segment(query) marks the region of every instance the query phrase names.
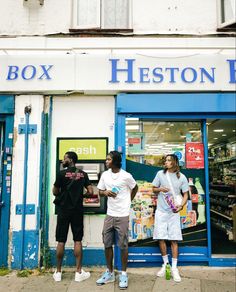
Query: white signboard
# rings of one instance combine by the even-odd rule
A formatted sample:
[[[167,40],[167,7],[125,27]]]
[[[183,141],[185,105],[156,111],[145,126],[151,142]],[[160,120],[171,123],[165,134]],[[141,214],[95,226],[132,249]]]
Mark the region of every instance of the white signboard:
[[[0,56],[0,92],[51,92],[80,91],[91,91],[95,92],[104,91],[143,91],[147,92],[168,91],[234,91],[236,82],[236,62],[234,54],[200,54],[185,56],[178,56],[173,54],[165,55],[150,55],[148,53],[144,55],[134,54],[127,55],[105,54],[101,55],[89,54],[81,54],[57,56],[50,55],[18,56],[16,55]]]

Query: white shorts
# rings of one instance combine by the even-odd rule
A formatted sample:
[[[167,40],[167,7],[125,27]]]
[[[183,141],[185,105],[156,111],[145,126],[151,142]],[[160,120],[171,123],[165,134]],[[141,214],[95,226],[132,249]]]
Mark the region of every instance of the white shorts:
[[[174,240],[179,241],[183,240],[182,235],[180,220],[180,215],[179,213],[167,212],[163,212],[157,209],[155,213],[155,221],[154,226],[153,239],[161,240]]]

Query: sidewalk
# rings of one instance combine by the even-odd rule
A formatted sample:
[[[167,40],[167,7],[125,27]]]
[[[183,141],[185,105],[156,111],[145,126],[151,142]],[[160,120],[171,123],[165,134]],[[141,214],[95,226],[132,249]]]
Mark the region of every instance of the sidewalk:
[[[221,268],[196,266],[192,267],[179,267],[180,273],[182,276],[182,283],[176,283],[172,280],[168,281],[162,278],[157,278],[155,275],[157,268],[128,268],[129,280],[129,288],[125,291],[137,292],[141,291],[150,292],[164,292],[168,291],[175,292],[232,292],[236,292],[236,270],[233,268]],[[42,275],[31,275],[25,278],[17,277],[17,272],[14,271],[7,275],[0,277],[0,291],[13,292],[23,291],[36,292],[54,292],[52,291],[60,292],[65,291],[72,292],[76,291],[91,292],[104,292],[123,291],[118,288],[117,280],[115,283],[111,283],[101,286],[96,286],[96,281],[99,276],[104,270],[100,267],[94,267],[90,268],[85,268],[86,271],[91,271],[91,276],[88,280],[78,283],[74,281],[74,272],[71,268],[67,268],[63,274],[63,281],[55,283],[52,277],[52,273],[47,272]]]

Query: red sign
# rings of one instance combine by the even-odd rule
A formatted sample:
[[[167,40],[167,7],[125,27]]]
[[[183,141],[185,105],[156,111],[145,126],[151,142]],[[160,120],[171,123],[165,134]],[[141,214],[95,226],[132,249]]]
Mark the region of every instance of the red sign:
[[[141,143],[141,139],[139,138],[128,138],[128,144],[140,144]]]
[[[196,169],[203,168],[204,168],[204,148],[203,143],[193,142],[189,143],[186,143],[185,149],[186,148],[185,152],[186,154],[186,168]]]

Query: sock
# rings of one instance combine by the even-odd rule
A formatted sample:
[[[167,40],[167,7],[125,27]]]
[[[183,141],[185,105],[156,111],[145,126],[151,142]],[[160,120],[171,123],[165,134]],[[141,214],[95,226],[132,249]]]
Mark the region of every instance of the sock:
[[[172,258],[172,268],[175,269],[177,268],[177,258]]]
[[[122,271],[122,273],[121,274],[126,276],[127,274],[127,272],[126,271]]]
[[[168,262],[169,264],[168,255],[164,255],[166,256],[162,256],[162,258],[165,266]]]

